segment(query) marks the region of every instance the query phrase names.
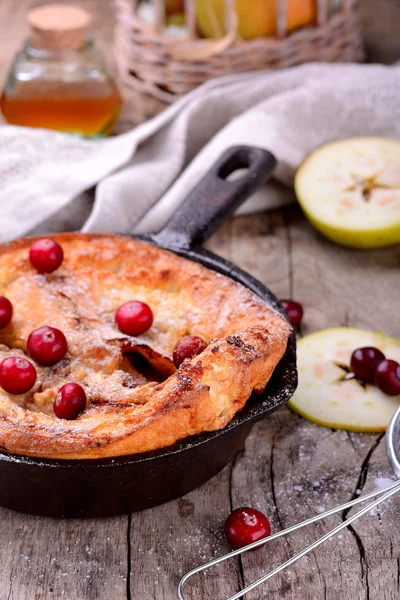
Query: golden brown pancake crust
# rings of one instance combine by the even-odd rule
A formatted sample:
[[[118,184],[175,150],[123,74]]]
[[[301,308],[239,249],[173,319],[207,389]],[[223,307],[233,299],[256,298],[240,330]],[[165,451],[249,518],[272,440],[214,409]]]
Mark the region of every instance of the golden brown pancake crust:
[[[0,388],[0,448],[12,453],[51,458],[95,458],[133,454],[163,448],[185,437],[224,427],[244,405],[253,391],[263,389],[285,351],[291,328],[283,318],[247,289],[230,279],[191,261],[143,242],[117,236],[73,234],[52,235],[64,249],[64,262],[54,274],[41,275],[31,266],[28,256],[31,240],[27,239],[0,246],[0,293],[12,302],[14,310],[12,323],[0,332],[0,359],[25,353],[27,339],[31,331],[46,325],[62,330],[68,341],[69,350],[65,358],[53,367],[40,367],[31,359],[39,374],[35,385],[27,394],[12,396]],[[148,332],[136,338],[123,335],[114,324],[115,310],[128,300],[140,300],[149,304],[154,314],[154,323]],[[58,389],[68,381],[78,382],[84,387],[88,400],[86,409],[74,422],[55,417],[52,406]],[[202,336],[209,344],[205,351],[176,370],[172,361],[172,351],[177,341],[188,334]],[[127,358],[143,355],[155,369],[141,367],[138,362]]]

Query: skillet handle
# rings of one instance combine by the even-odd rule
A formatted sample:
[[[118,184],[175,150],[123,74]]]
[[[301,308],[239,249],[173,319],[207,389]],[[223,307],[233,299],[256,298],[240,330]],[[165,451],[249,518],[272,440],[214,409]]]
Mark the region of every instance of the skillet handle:
[[[207,173],[159,233],[154,234],[150,237],[158,245],[171,248],[191,249],[200,245],[214,233],[256,189],[270,177],[276,165],[276,159],[271,153],[261,148],[244,146],[236,146],[227,150]],[[228,176],[238,169],[248,169],[245,173],[236,180],[227,180]]]

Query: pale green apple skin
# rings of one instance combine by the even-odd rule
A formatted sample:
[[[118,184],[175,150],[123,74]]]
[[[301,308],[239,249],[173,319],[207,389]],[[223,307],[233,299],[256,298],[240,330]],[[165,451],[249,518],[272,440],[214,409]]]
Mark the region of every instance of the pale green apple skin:
[[[303,184],[302,182],[306,172],[313,159],[321,150],[332,149],[341,144],[355,140],[349,139],[330,143],[316,150],[307,157],[298,170],[295,177],[295,192],[299,203],[306,217],[316,230],[331,241],[342,246],[358,249],[363,249],[386,248],[400,243],[400,220],[396,218],[393,223],[387,224],[383,227],[376,227],[372,224],[367,228],[361,228],[359,229],[347,226],[345,222],[340,227],[333,225],[329,221],[318,218],[309,209],[309,203],[302,191]],[[358,138],[362,142],[371,143],[372,140],[379,144],[388,141],[384,138],[370,138]]]
[[[331,348],[344,348],[348,355],[348,362],[352,351],[358,347],[369,346],[374,346],[382,350],[387,357],[400,361],[400,340],[379,332],[369,332],[361,329],[345,327],[322,330],[304,337],[298,343],[298,361],[299,385],[293,397],[289,400],[288,405],[295,413],[317,425],[330,428],[355,432],[372,433],[378,433],[386,431],[390,418],[400,404],[400,397],[387,397],[374,386],[370,386],[362,399],[358,404],[358,408],[351,407],[345,397],[341,402],[342,405],[338,411],[338,401],[335,406],[332,410],[329,406],[333,399],[332,390],[332,383],[316,380],[314,391],[308,386],[313,378],[309,370],[309,366],[317,357],[324,360],[328,365],[331,361],[328,347],[331,342]],[[370,417],[365,418],[365,409],[364,404],[365,400],[374,402],[374,418],[372,422]],[[352,410],[357,412],[357,421],[350,414]],[[352,386],[350,382],[335,384],[341,386]],[[311,356],[307,351],[307,347],[312,349]],[[311,361],[307,360],[310,356],[314,357]]]
[[[365,250],[391,247],[400,243],[400,223],[388,228],[365,231],[359,231],[336,228],[326,223],[316,220],[312,214],[310,214],[306,207],[306,203],[302,199],[295,185],[296,195],[303,212],[308,220],[318,232],[331,241],[341,246]]]
[[[357,433],[383,433],[387,430],[386,426],[371,427],[366,430],[364,427],[355,425],[343,425],[342,423],[333,421],[328,423],[311,416],[297,407],[289,403],[289,406],[291,410],[303,418],[319,426],[331,429],[347,431]]]

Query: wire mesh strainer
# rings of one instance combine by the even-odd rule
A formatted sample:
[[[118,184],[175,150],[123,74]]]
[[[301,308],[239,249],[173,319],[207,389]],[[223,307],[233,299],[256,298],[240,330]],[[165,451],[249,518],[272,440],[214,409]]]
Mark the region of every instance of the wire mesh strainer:
[[[306,526],[371,499],[376,498],[373,502],[353,515],[349,517],[342,523],[307,547],[276,568],[227,599],[228,600],[237,600],[267,581],[275,575],[281,572],[328,540],[335,536],[342,530],[400,491],[400,480],[382,490],[377,490],[304,521],[270,536],[269,538],[260,540],[240,549],[236,550],[193,569],[181,578],[178,588],[178,594],[179,600],[188,600],[183,594],[184,585],[191,577],[223,562],[241,554],[270,542],[276,539],[287,535]],[[400,479],[400,407],[393,417],[386,433],[386,450],[388,459],[397,479]]]

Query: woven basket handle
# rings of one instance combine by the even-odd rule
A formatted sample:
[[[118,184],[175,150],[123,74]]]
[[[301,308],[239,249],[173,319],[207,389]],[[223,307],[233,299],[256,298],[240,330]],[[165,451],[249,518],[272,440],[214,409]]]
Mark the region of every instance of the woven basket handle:
[[[276,165],[276,159],[271,153],[261,148],[245,146],[236,146],[227,150],[206,174],[160,232],[150,237],[158,245],[174,249],[191,249],[200,245],[214,233],[256,189],[270,177]],[[233,180],[228,177],[235,172],[246,168],[246,173]]]
[[[238,30],[238,19],[234,4],[234,0],[224,0],[225,4],[225,26],[226,34],[222,37],[218,39],[182,40],[172,42],[169,47],[169,52],[172,58],[179,60],[186,60],[191,61],[204,59],[225,51],[234,43],[237,38]],[[213,9],[212,0],[203,0],[206,8],[212,17]]]

